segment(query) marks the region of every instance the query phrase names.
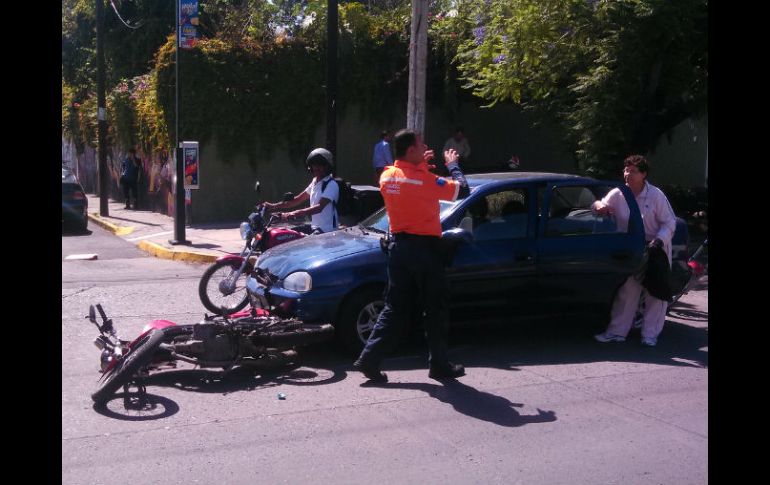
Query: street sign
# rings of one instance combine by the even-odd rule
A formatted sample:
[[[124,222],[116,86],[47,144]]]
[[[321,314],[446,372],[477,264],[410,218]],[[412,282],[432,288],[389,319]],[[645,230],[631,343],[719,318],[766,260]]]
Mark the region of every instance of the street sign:
[[[200,166],[199,153],[199,143],[196,141],[182,141],[182,146],[184,157],[184,189],[199,189],[199,170]]]

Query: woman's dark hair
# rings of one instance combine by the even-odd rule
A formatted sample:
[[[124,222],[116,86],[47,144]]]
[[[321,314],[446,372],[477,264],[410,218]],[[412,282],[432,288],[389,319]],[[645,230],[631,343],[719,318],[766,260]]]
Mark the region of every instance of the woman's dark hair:
[[[624,161],[624,167],[627,167],[631,165],[636,166],[641,173],[647,173],[649,169],[649,164],[647,160],[641,155],[629,155]]]
[[[407,149],[411,146],[415,145],[416,141],[416,134],[414,131],[407,129],[402,129],[396,133],[393,139],[393,143],[395,148],[395,155],[397,158],[401,158],[406,155]]]

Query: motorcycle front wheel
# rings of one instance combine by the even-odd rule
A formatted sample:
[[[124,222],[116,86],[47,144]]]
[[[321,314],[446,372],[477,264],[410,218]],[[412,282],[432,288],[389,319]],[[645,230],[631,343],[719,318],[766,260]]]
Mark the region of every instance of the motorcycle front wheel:
[[[164,333],[159,330],[154,330],[146,335],[130,349],[128,353],[109,371],[103,377],[100,381],[96,391],[91,396],[93,401],[98,404],[102,404],[110,399],[117,390],[131,379],[139,369],[150,361],[153,355],[164,339]]]
[[[199,284],[199,298],[206,309],[217,315],[229,315],[239,311],[245,307],[248,302],[248,294],[246,290],[246,283],[248,276],[248,268],[238,277],[232,293],[224,294],[220,289],[220,284],[233,276],[240,266],[241,262],[232,260],[228,261],[219,261],[206,269]]]

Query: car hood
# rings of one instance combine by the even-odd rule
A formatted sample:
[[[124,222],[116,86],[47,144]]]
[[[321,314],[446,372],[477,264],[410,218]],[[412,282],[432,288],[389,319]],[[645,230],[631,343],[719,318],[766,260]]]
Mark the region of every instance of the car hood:
[[[314,235],[296,240],[274,247],[262,254],[259,258],[257,266],[268,271],[280,279],[284,278],[289,274],[300,270],[312,272],[313,269],[326,264],[332,261],[348,257],[358,253],[375,249],[379,250],[379,240],[382,234],[357,227],[352,227],[318,235]]]

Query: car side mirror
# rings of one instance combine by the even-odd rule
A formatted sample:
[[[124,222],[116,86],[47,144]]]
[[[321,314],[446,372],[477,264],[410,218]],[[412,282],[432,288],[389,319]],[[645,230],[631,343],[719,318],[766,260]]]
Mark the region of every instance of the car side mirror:
[[[461,227],[457,227],[442,232],[442,238],[446,241],[450,243],[458,244],[463,243],[467,244],[473,242],[473,236],[471,232]]]

